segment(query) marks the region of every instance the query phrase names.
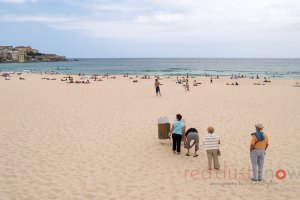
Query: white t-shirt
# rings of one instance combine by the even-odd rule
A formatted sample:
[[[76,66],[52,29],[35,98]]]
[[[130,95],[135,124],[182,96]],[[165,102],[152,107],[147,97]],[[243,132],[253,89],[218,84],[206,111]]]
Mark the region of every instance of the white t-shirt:
[[[214,133],[210,134],[207,134],[204,139],[204,146],[205,150],[210,150],[219,149],[219,143],[220,139],[218,135]]]

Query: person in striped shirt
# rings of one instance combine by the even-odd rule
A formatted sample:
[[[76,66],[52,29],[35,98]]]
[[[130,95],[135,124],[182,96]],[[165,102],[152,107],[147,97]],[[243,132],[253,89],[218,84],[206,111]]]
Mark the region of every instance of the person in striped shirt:
[[[217,170],[220,168],[219,159],[219,154],[220,156],[219,149],[220,139],[218,135],[215,133],[214,132],[214,128],[212,127],[208,127],[207,132],[208,130],[208,134],[205,136],[203,144],[204,144],[204,147],[207,153],[208,163],[208,167],[210,171],[212,168],[212,159],[214,164],[214,169],[218,169]]]

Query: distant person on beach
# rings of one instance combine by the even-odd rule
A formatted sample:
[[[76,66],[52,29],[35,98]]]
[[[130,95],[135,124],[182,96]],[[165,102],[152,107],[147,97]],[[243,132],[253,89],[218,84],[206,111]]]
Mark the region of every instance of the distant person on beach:
[[[182,120],[182,118],[181,114],[177,114],[176,116],[176,120],[173,123],[170,132],[169,136],[172,136],[173,142],[173,144],[172,149],[175,154],[177,152],[179,154],[180,154],[181,142],[182,137],[184,137],[183,139],[184,139],[183,141],[185,141],[185,138],[184,130],[185,124]]]
[[[212,168],[212,159],[214,164],[214,169],[217,169],[217,171],[220,167],[219,161],[220,151],[219,149],[220,139],[218,135],[214,133],[214,128],[212,127],[208,127],[207,132],[208,130],[208,133],[204,139],[204,143],[203,141],[204,147],[207,153],[208,163],[208,169],[211,170]]]
[[[198,81],[194,80],[193,86],[197,86],[201,84],[201,82],[196,82]]]
[[[187,147],[187,152],[186,156],[190,156],[190,149],[194,147],[195,145],[195,148],[194,155],[192,156],[196,157],[198,156],[197,152],[199,149],[199,137],[197,129],[193,128],[190,128],[186,131],[185,136],[186,140],[184,141],[185,147],[186,149]],[[190,144],[192,140],[193,141],[194,141],[192,145]]]
[[[211,76],[210,82],[212,85],[213,81],[212,77]]]
[[[186,80],[185,89],[186,91],[190,91],[189,88],[189,83],[187,78]]]
[[[160,89],[160,85],[161,85],[159,81],[157,80],[159,79],[155,79],[155,84],[156,96],[158,96],[158,93],[161,97]]]
[[[182,81],[180,81],[182,80],[178,78],[178,75],[177,78],[176,84],[181,84]]]
[[[193,85],[193,86],[197,86],[197,83],[195,79]]]
[[[269,143],[269,139],[267,135],[262,132],[262,131],[264,127],[262,123],[259,123],[255,125],[256,130],[257,131],[251,134],[252,137],[250,147],[250,155],[252,166],[253,176],[251,180],[254,181],[259,181],[263,180],[263,173],[264,159]]]
[[[296,87],[300,87],[300,86],[299,82],[295,82],[297,83],[293,86]]]

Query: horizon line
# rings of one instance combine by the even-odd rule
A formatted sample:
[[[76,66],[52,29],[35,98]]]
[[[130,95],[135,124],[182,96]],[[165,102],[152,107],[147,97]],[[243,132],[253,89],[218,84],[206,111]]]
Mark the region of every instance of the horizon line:
[[[68,59],[300,59],[300,57],[65,57]]]

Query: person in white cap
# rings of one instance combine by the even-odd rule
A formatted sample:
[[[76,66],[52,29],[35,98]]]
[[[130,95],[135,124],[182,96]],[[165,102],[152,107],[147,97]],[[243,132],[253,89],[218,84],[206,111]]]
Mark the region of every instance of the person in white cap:
[[[262,181],[263,179],[263,171],[264,161],[265,151],[267,150],[269,143],[269,139],[267,135],[262,132],[262,131],[264,127],[262,123],[259,123],[255,125],[256,130],[257,131],[251,134],[252,137],[250,147],[250,157],[251,159],[253,176],[251,180],[254,181]]]

